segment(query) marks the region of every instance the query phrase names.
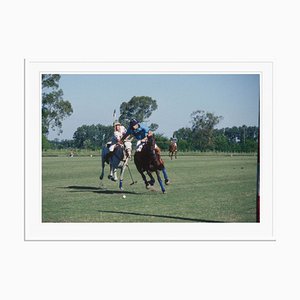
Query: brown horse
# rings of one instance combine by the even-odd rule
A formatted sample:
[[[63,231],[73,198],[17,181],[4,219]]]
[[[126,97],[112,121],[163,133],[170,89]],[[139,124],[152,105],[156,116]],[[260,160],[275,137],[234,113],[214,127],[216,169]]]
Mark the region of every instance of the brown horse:
[[[134,157],[134,162],[138,171],[141,175],[146,186],[146,188],[149,188],[149,185],[153,186],[155,182],[153,175],[152,177],[152,172],[155,172],[162,191],[165,194],[165,188],[162,182],[160,175],[160,171],[162,171],[165,179],[165,184],[168,185],[169,181],[164,164],[163,160],[161,158],[160,153],[160,149],[156,146],[155,148],[155,140],[153,136],[151,136],[143,147],[142,150],[138,152],[136,150]],[[147,181],[145,174],[144,175],[145,171],[150,178],[150,181]]]
[[[177,159],[177,144],[175,142],[171,142],[169,146],[169,156],[171,159],[171,160],[173,159],[173,155],[175,155],[175,159]]]

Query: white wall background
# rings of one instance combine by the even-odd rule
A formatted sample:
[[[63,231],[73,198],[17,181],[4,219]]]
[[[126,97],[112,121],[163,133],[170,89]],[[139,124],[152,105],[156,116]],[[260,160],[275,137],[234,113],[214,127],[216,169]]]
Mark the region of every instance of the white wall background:
[[[1,190],[0,213],[1,250],[0,261],[1,288],[0,293],[2,299],[197,299],[269,299],[274,298],[297,299],[300,295],[296,273],[300,266],[299,261],[299,152],[297,147],[299,86],[299,25],[297,1],[239,1],[235,0],[187,1],[140,1],[134,0],[96,1],[20,1],[12,0],[0,2],[1,128]],[[23,58],[60,60],[163,61],[274,61],[274,187],[276,242],[94,242],[23,242],[24,203],[23,192],[24,185],[23,168],[24,119]]]

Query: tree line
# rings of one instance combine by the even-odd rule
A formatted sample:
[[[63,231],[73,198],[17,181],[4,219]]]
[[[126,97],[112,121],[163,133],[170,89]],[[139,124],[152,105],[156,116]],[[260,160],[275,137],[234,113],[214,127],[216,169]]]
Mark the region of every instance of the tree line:
[[[42,146],[43,150],[52,149],[83,149],[98,150],[109,141],[113,134],[113,126],[100,124],[87,125],[83,125],[77,128],[73,135],[73,139],[69,140],[57,140],[49,141],[47,137],[50,129],[57,129],[62,133],[62,121],[73,113],[73,109],[70,102],[63,99],[63,92],[59,87],[60,75],[54,74],[50,75],[42,75]],[[191,127],[185,127],[174,131],[173,137],[177,139],[178,151],[199,151],[203,152],[208,151],[231,152],[257,152],[258,144],[258,127],[244,125],[239,127],[235,126],[230,128],[215,129],[223,118],[212,113],[198,110],[191,113]],[[142,122],[148,122],[152,112],[158,108],[157,101],[147,96],[134,96],[128,102],[124,101],[119,107],[120,115],[118,119],[126,128],[131,119],[135,118]],[[170,138],[158,133],[155,135],[158,146],[164,151],[168,150]],[[148,127],[155,132],[159,128],[159,124],[151,123]]]
[[[174,132],[174,135],[177,139],[178,151],[199,151],[204,152],[208,151],[227,152],[257,152],[258,142],[258,127],[254,126],[249,127],[244,125],[245,126],[217,129],[213,129],[210,135],[201,128],[197,132],[191,128],[182,128]],[[95,125],[83,125],[77,128],[71,140],[66,139],[60,141],[57,139],[49,142],[47,149],[79,149],[98,150],[102,148],[107,142],[113,134],[113,126],[107,126],[100,124]],[[170,138],[158,133],[155,137],[158,145],[163,151],[167,151],[170,143]]]

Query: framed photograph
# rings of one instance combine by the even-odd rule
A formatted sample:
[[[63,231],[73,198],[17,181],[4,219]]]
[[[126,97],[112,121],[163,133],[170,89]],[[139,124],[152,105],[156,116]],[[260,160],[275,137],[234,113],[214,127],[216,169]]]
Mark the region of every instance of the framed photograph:
[[[24,240],[29,241],[222,241],[258,241],[275,240],[274,225],[274,207],[272,189],[272,142],[272,62],[110,62],[88,61],[41,61],[26,59],[24,63],[25,88],[25,159]]]

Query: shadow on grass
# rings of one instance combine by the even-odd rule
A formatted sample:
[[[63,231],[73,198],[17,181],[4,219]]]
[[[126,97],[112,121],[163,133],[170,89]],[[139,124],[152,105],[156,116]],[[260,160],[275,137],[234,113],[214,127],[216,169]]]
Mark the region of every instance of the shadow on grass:
[[[98,210],[98,212],[103,213],[107,213],[118,214],[127,215],[144,216],[148,217],[165,218],[179,220],[193,222],[197,222],[216,223],[223,223],[225,222],[208,220],[200,219],[188,218],[184,217],[180,217],[164,215],[159,215],[149,214],[139,213],[120,211],[114,211]]]
[[[87,186],[67,186],[69,187],[64,187],[64,189],[76,190],[71,192],[90,192],[102,194],[140,194],[140,193],[128,191],[112,190],[107,189],[99,187]]]

